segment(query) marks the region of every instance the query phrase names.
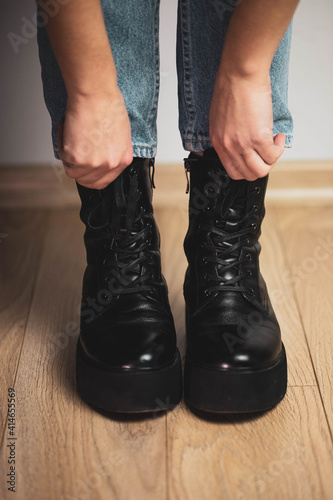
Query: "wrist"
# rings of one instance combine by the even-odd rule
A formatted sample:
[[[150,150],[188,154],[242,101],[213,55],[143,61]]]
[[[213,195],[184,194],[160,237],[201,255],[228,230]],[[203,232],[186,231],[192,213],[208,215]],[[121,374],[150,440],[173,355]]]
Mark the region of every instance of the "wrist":
[[[69,101],[78,103],[90,101],[105,100],[116,101],[123,98],[116,82],[108,81],[105,79],[104,83],[96,81],[90,81],[82,82],[78,85],[73,84],[66,86]]]
[[[97,95],[105,94],[106,95],[115,96],[120,92],[117,83],[117,75],[115,66],[113,62],[112,55],[105,50],[105,55],[99,58],[91,56],[83,60],[78,60],[75,65],[69,65],[66,60],[61,69],[63,76],[68,96],[72,98],[91,98]]]
[[[270,66],[266,64],[259,64],[258,61],[244,61],[239,63],[234,60],[230,62],[227,60],[222,59],[216,77],[216,85],[223,84],[227,81],[231,83],[246,82],[249,84],[260,85],[270,85]]]
[[[239,78],[262,81],[266,80],[269,76],[271,63],[270,59],[237,57],[236,53],[229,56],[227,54],[223,54],[221,60],[218,71],[217,76],[227,75],[231,78]]]

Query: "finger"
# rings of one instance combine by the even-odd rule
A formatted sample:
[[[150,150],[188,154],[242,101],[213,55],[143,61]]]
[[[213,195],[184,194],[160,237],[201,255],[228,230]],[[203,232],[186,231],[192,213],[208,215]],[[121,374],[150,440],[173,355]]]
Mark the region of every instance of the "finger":
[[[82,175],[75,178],[77,182],[85,187],[93,189],[103,189],[113,182],[120,174],[124,169],[114,169],[104,176],[98,175],[94,172],[92,172],[87,175]]]
[[[64,121],[61,121],[58,126],[58,131],[57,135],[58,147],[59,155],[63,163],[64,167],[76,167],[76,166],[73,160],[74,158],[70,151],[65,151],[64,148],[64,128],[65,124]]]
[[[235,152],[233,153],[223,151],[223,153],[220,157],[221,160],[228,174],[232,179],[237,180],[245,179],[249,181],[255,180],[261,175],[262,171],[258,174],[255,168],[251,168],[251,165],[248,165],[243,155],[235,150]],[[267,167],[267,166],[256,152],[253,150],[263,168]],[[223,157],[223,162],[221,157]]]
[[[241,154],[237,154],[231,158],[231,160],[236,168],[239,174],[238,180],[239,179],[244,179],[248,181],[253,181],[257,179],[258,177],[258,173],[251,168],[250,167],[247,163],[244,158]]]
[[[82,169],[82,167],[77,166],[71,163],[65,162],[63,159],[63,164],[65,171],[66,175],[70,178],[76,179],[78,177],[84,173],[84,169]]]
[[[234,180],[239,180],[244,178],[244,177],[240,171],[239,172],[238,162],[233,159],[232,159],[230,155],[224,151],[221,154],[217,149],[216,151],[217,153],[221,161],[221,162],[230,178]]]
[[[267,164],[257,152],[253,149],[250,149],[245,152],[242,155],[244,159],[248,172],[247,180],[255,180],[258,178],[265,177],[268,173],[275,165],[276,161],[271,164]]]
[[[277,159],[281,157],[285,149],[286,138],[285,134],[281,133],[278,133],[274,138],[274,143],[276,150],[277,155]]]
[[[272,141],[270,141],[266,144],[260,145],[260,147],[256,148],[257,152],[265,162],[269,165],[275,164],[278,159],[283,154],[285,146],[285,134],[279,133],[273,138],[272,136]]]

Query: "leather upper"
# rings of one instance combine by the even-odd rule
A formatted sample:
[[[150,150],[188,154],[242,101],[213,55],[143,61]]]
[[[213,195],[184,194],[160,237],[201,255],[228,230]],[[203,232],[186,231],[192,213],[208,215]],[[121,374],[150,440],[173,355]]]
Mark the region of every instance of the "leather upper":
[[[93,361],[110,369],[133,370],[143,370],[160,368],[172,362],[176,353],[176,334],[168,300],[168,294],[165,281],[161,273],[159,232],[153,216],[152,201],[152,193],[153,179],[149,172],[154,160],[136,159],[104,190],[93,190],[77,185],[82,204],[80,216],[86,227],[84,238],[87,255],[87,266],[83,280],[80,341],[85,352]]]
[[[184,293],[187,311],[187,329],[188,353],[193,360],[213,369],[260,369],[272,365],[277,359],[281,351],[281,338],[280,329],[270,302],[265,283],[260,273],[259,263],[261,223],[265,214],[264,199],[268,176],[252,181],[230,179],[214,150],[207,150],[202,159],[192,154],[184,163],[190,174],[189,227],[184,243],[188,264],[184,285]]]

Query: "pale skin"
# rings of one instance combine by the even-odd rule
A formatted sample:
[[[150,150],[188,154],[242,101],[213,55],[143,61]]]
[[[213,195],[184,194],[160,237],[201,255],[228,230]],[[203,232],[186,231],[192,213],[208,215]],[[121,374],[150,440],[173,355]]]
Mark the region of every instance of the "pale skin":
[[[117,75],[103,19],[100,0],[72,0],[64,5],[60,5],[58,14],[48,20],[47,31],[64,79],[68,96],[64,123],[59,128],[60,155],[67,175],[88,188],[102,189],[112,182],[131,162],[133,157],[130,122],[122,96],[117,84]],[[290,22],[300,0],[243,0],[235,8],[225,41],[210,107],[210,136],[212,143],[229,175],[234,179],[252,180],[266,175],[274,166],[284,150],[285,137],[282,133],[273,138],[273,124],[271,92],[269,70],[273,56]],[[43,9],[43,0],[37,0],[39,7]]]

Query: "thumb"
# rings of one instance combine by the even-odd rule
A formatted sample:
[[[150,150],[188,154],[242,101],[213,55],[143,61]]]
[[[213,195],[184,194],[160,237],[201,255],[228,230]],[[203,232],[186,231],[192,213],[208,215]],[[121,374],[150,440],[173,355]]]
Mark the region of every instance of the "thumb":
[[[285,147],[286,136],[282,133],[278,133],[274,138],[274,143],[275,151],[277,156],[277,160],[283,154]]]

